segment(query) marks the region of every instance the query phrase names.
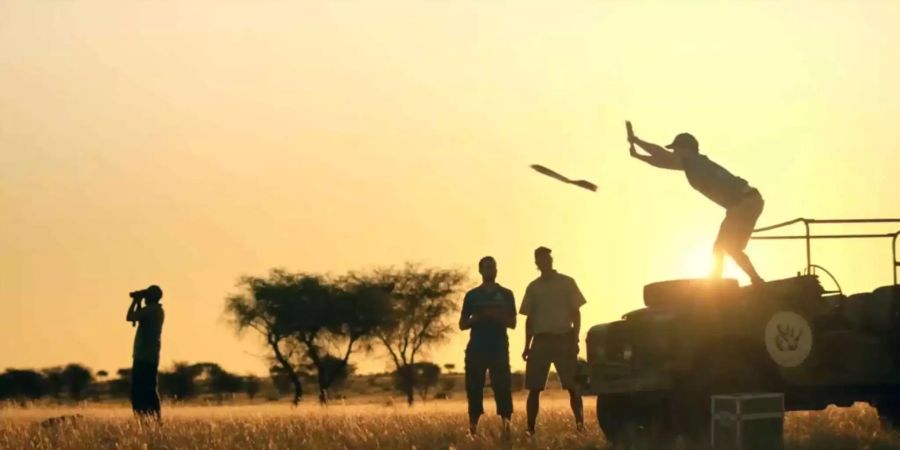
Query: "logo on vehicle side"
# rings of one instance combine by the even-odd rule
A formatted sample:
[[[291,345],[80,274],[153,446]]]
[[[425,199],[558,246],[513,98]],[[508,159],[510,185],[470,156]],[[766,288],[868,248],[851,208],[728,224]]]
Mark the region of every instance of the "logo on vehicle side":
[[[811,352],[813,341],[812,331],[807,320],[797,313],[786,311],[781,311],[774,314],[767,324],[765,331],[765,340],[767,351],[776,363],[784,367],[796,367],[803,363]]]

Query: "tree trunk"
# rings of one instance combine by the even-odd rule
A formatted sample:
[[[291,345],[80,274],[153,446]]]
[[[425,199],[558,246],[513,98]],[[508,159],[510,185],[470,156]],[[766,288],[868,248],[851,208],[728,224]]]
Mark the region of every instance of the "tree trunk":
[[[413,383],[412,385],[411,381],[407,387],[406,393],[408,404],[411,407],[414,403],[415,397]]]
[[[302,389],[302,385],[298,376],[291,370],[289,375],[294,386],[294,397],[292,401],[293,405],[296,406],[300,403],[303,393]]]
[[[321,366],[317,368],[318,372],[319,396],[319,401],[321,406],[327,406],[328,398],[328,389],[330,385],[329,377],[323,373],[323,369]]]
[[[413,405],[415,398],[415,380],[416,376],[414,363],[410,362],[406,368],[408,373],[406,389],[406,394],[409,407]]]
[[[414,358],[416,357],[414,352],[409,359],[408,366],[409,378],[408,376],[407,397],[408,405],[411,406],[413,405],[415,397],[415,386],[416,374]]]
[[[302,388],[302,384],[298,375],[287,359],[282,353],[278,345],[278,339],[271,335],[268,335],[268,340],[273,350],[276,360],[278,361],[282,368],[288,375],[294,387],[294,397],[292,402],[294,406],[297,406],[301,401],[303,393]]]

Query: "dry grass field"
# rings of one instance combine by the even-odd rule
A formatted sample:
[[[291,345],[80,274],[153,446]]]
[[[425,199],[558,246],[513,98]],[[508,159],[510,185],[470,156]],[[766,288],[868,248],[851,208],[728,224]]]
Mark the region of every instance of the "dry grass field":
[[[485,416],[479,437],[469,438],[465,430],[465,403],[459,400],[433,401],[410,408],[402,404],[387,406],[380,404],[337,404],[324,408],[309,404],[294,408],[285,404],[269,404],[222,406],[177,406],[164,408],[164,426],[140,426],[131,416],[125,405],[96,405],[80,407],[11,407],[0,409],[0,449],[59,449],[63,450],[112,449],[483,449],[504,448],[545,449],[601,449],[607,446],[588,406],[589,431],[581,434],[574,432],[566,401],[558,397],[545,400],[537,437],[527,438],[522,432],[524,426],[523,405],[517,402],[513,436],[507,443],[501,439],[498,419],[494,416]],[[900,449],[900,434],[881,430],[875,410],[863,404],[849,408],[830,408],[823,412],[789,414],[786,423],[787,449]],[[79,419],[67,423],[51,425],[42,424],[47,418],[72,414],[81,415]]]

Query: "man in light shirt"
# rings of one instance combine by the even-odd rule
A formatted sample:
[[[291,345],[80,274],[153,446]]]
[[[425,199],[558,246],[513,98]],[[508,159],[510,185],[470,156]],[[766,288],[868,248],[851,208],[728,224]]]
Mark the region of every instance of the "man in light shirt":
[[[525,348],[522,355],[526,362],[525,388],[529,390],[526,408],[529,434],[534,434],[539,407],[540,393],[545,387],[551,364],[553,364],[563,388],[568,391],[577,429],[584,430],[583,405],[580,390],[576,383],[577,359],[579,351],[579,338],[581,319],[579,309],[586,301],[572,278],[553,270],[553,260],[550,248],[540,247],[534,251],[535,263],[542,274],[527,286],[519,313],[526,316],[526,333]]]

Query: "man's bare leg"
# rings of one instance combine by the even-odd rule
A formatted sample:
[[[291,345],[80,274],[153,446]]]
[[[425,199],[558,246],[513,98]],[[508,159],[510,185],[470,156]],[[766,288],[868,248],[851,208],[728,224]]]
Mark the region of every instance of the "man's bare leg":
[[[723,249],[716,247],[713,251],[713,259],[712,266],[710,274],[710,278],[718,279],[722,277],[724,266],[724,258],[725,254]]]
[[[584,431],[584,424],[583,401],[580,392],[574,389],[570,389],[569,391],[570,400],[570,404],[576,423],[576,429],[579,431]]]
[[[528,433],[533,435],[535,433],[536,421],[539,409],[540,396],[541,392],[540,390],[530,390],[527,399],[526,407],[527,413]]]
[[[469,434],[473,436],[477,434],[477,426],[479,421],[479,417],[470,417],[469,422]]]
[[[755,285],[763,283],[764,281],[756,271],[749,258],[742,250],[738,251],[734,251],[730,252],[730,255],[735,262],[750,278],[752,283]]]

